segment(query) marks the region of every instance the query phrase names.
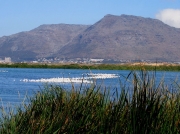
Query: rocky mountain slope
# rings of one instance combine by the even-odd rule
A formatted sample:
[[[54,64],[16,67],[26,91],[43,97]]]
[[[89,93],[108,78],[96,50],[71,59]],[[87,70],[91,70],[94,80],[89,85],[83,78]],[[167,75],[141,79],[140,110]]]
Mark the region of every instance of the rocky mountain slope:
[[[158,20],[154,19],[128,15],[115,16],[113,15],[107,15],[96,23],[90,26],[86,25],[55,24],[51,25],[43,25],[30,31],[18,33],[10,36],[5,36],[0,38],[0,57],[11,57],[13,61],[34,60],[40,58],[54,57],[65,58],[95,58],[102,59],[125,60],[134,60],[167,61],[180,61],[180,29],[174,28],[169,26]]]
[[[61,48],[59,52],[59,56],[63,55],[65,57],[74,58],[72,57],[96,58],[126,60],[151,60],[157,61],[155,60],[162,61],[180,61],[180,29],[174,28],[167,25],[158,20],[154,19],[125,15],[118,16],[110,15],[106,15],[105,17],[93,25],[88,28],[69,43],[65,46]]]
[[[52,25],[42,25],[32,30],[31,31],[18,33],[10,36],[5,36],[0,38],[0,57],[5,57],[3,56],[10,57],[15,61],[32,60],[39,58],[48,57],[52,55],[57,52],[60,48],[64,46],[76,36],[84,30],[90,26],[82,25],[78,25],[58,24],[54,24]]]

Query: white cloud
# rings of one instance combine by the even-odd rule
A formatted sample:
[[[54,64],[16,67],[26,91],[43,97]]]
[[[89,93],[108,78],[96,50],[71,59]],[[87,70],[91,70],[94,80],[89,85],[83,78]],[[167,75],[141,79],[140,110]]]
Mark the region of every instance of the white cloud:
[[[180,9],[165,9],[156,14],[156,18],[169,25],[177,28],[180,28]]]

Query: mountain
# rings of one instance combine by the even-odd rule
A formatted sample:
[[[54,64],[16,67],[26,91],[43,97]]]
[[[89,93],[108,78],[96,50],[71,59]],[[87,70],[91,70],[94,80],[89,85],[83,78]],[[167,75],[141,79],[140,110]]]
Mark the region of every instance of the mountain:
[[[137,16],[127,15],[122,15],[118,16],[112,15],[107,15],[93,25],[80,25],[64,24],[42,25],[30,31],[18,33],[10,36],[5,36],[0,38],[0,58],[5,57],[11,57],[13,61],[36,60],[40,58],[56,57],[63,58],[94,58],[98,59],[127,60],[139,60],[162,61],[180,61],[180,29],[169,26],[158,20],[149,18],[145,18]]]
[[[0,57],[11,57],[13,61],[33,60],[39,58],[49,57],[55,53],[62,47],[64,46],[76,36],[88,27],[90,26],[85,25],[80,25],[60,24],[55,24],[51,25],[42,25],[32,30],[31,31],[18,33],[10,36],[5,36],[0,38]]]
[[[71,58],[77,57],[82,58],[97,58],[106,59],[127,60],[135,60],[172,61],[180,61],[180,29],[175,28],[171,27],[156,19],[146,18],[128,15],[115,16],[113,15],[107,15],[99,21],[93,25],[89,27],[70,42],[58,51],[58,56],[61,56]]]

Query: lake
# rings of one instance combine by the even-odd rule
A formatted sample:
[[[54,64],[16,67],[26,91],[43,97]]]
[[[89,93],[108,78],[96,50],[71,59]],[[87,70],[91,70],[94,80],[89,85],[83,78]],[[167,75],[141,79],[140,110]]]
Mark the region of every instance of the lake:
[[[120,89],[120,81],[124,81],[123,76],[127,77],[130,72],[131,71],[125,70],[127,71],[121,70],[92,70],[70,69],[32,69],[10,68],[0,68],[0,98],[1,102],[0,105],[6,106],[10,104],[11,105],[16,105],[21,104],[19,103],[23,101],[27,98],[25,96],[29,97],[41,90],[43,90],[44,86],[47,84],[60,85],[66,89],[70,89],[73,85],[77,89],[79,88],[82,82],[83,82],[82,86],[90,86],[94,81],[96,85],[101,85],[101,88],[106,87],[111,90],[115,89],[116,88]],[[167,83],[171,83],[174,81],[173,80],[177,79],[180,73],[180,72],[168,72],[158,71],[157,73],[156,71],[156,76],[157,80],[160,80],[163,76],[166,82]]]

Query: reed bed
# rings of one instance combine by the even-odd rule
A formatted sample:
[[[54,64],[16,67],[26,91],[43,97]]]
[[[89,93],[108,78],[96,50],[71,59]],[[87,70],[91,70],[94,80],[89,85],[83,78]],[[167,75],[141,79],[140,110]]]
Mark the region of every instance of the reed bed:
[[[91,69],[106,70],[141,70],[142,66],[147,70],[151,71],[155,70],[162,71],[180,71],[180,66],[179,64],[163,63],[154,63],[150,64],[140,63],[135,63],[117,64],[67,64],[53,64],[35,63],[14,63],[10,64],[0,64],[0,67],[5,68],[43,68],[60,69],[88,69],[93,70]]]
[[[180,133],[180,97],[178,82],[175,82],[173,87],[169,87],[164,83],[163,79],[157,84],[155,75],[143,70],[139,72],[132,71],[128,76],[124,77],[126,81],[120,82],[120,90],[116,89],[113,93],[105,88],[101,88],[101,86],[93,85],[85,87],[81,87],[78,89],[74,89],[72,85],[72,90],[66,90],[59,86],[52,86],[50,85],[38,93],[33,97],[29,99],[29,104],[17,108],[17,112],[13,113],[13,112],[3,113],[0,125],[0,133],[7,134],[41,133],[46,134],[55,133],[53,134],[68,133],[111,133],[134,134],[138,133],[147,134],[161,134],[168,133],[176,134]],[[5,108],[1,108],[2,112]]]

